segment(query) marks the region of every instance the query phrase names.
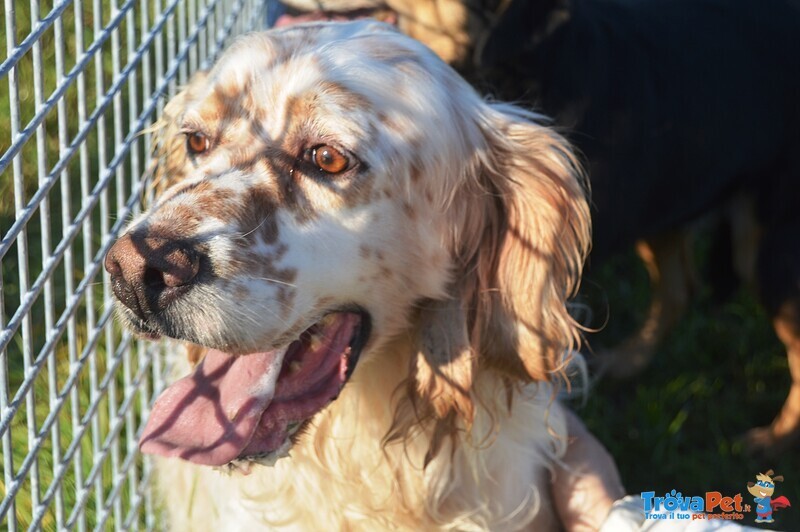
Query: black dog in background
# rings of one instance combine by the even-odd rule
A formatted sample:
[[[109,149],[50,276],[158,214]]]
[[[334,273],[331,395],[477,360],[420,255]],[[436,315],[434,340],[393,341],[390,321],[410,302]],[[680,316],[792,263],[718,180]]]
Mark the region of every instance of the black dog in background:
[[[787,351],[793,383],[788,399],[771,426],[752,430],[747,436],[751,448],[779,451],[800,438],[800,1],[783,0],[512,0],[477,53],[482,78],[492,84],[503,99],[525,100],[552,117],[586,156],[595,207],[593,261],[635,243],[649,270],[655,289],[646,325],[609,357],[608,370],[619,375],[631,374],[645,366],[654,347],[680,315],[688,299],[692,283],[686,225],[714,209],[728,213],[733,231],[734,268],[743,279],[753,282]]]

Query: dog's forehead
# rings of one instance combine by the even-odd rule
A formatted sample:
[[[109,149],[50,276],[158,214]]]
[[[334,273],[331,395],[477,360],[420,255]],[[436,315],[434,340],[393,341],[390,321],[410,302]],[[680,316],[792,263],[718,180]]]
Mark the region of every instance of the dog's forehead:
[[[424,92],[427,86],[439,84],[444,64],[429,50],[419,43],[399,33],[390,26],[375,21],[357,21],[348,23],[315,23],[244,36],[234,43],[219,60],[211,72],[208,90],[229,99],[249,95],[253,96],[252,106],[261,108],[280,102],[263,100],[271,97],[267,94],[294,96],[322,88],[328,94],[333,83],[340,91],[357,95],[378,105],[386,96],[386,89]]]

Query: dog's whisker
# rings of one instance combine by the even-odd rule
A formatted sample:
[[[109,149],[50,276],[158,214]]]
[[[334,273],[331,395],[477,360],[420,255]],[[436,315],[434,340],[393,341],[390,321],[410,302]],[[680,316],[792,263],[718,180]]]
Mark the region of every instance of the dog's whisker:
[[[269,217],[270,216],[265,216],[259,224],[255,227],[249,231],[238,236],[240,237],[237,238],[244,238],[255,232],[259,229],[268,221]]]
[[[267,281],[271,283],[279,284],[295,288],[298,286],[296,284],[276,279],[272,278],[264,277],[258,277],[250,276],[246,279],[262,280]]]

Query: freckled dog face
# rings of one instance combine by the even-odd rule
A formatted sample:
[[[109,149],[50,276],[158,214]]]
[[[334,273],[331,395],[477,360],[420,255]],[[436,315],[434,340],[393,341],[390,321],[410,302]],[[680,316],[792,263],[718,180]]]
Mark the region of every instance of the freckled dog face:
[[[167,388],[155,403],[141,440],[141,450],[212,466],[257,461],[265,464],[285,454],[299,429],[338,397],[363,353],[376,359],[385,343],[398,337],[413,352],[407,385],[431,416],[450,424],[454,412],[469,424],[473,411],[471,389],[479,352],[485,364],[517,380],[546,379],[557,370],[577,333],[563,303],[577,281],[588,240],[588,211],[577,165],[563,138],[535,122],[537,117],[510,105],[488,104],[429,49],[385,25],[368,22],[311,24],[246,36],[229,49],[211,71],[198,76],[166,106],[155,141],[156,179],[162,192],[155,206],[133,223],[108,252],[105,263],[121,315],[134,330],[151,337],[167,336],[204,346],[207,353],[190,374]]]
[[[441,295],[448,273],[447,231],[433,231],[443,221],[444,183],[464,170],[451,162],[467,161],[470,155],[449,153],[467,144],[458,140],[438,144],[440,135],[460,135],[457,113],[446,105],[458,91],[473,99],[471,91],[429,51],[380,24],[357,23],[297,28],[246,37],[233,46],[209,73],[181,94],[183,106],[173,116],[184,155],[166,178],[182,179],[163,194],[153,208],[132,224],[128,234],[146,233],[187,242],[200,257],[192,289],[147,318],[151,331],[235,353],[283,345],[330,311],[361,307],[371,315],[374,332],[392,334],[415,299]]]

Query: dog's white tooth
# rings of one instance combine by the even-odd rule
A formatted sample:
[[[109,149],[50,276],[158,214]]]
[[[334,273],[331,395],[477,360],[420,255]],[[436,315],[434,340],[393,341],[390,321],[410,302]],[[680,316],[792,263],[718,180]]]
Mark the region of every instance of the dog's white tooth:
[[[309,338],[308,342],[311,350],[318,350],[322,346],[325,339],[325,332],[326,326],[322,326],[314,329]]]
[[[321,325],[323,329],[328,327],[329,326],[336,320],[336,316],[333,314],[328,314],[321,320],[320,325]]]
[[[309,346],[311,350],[315,351],[317,350],[322,346],[323,342],[323,338],[320,334],[316,334],[311,337],[311,338],[309,342]]]

